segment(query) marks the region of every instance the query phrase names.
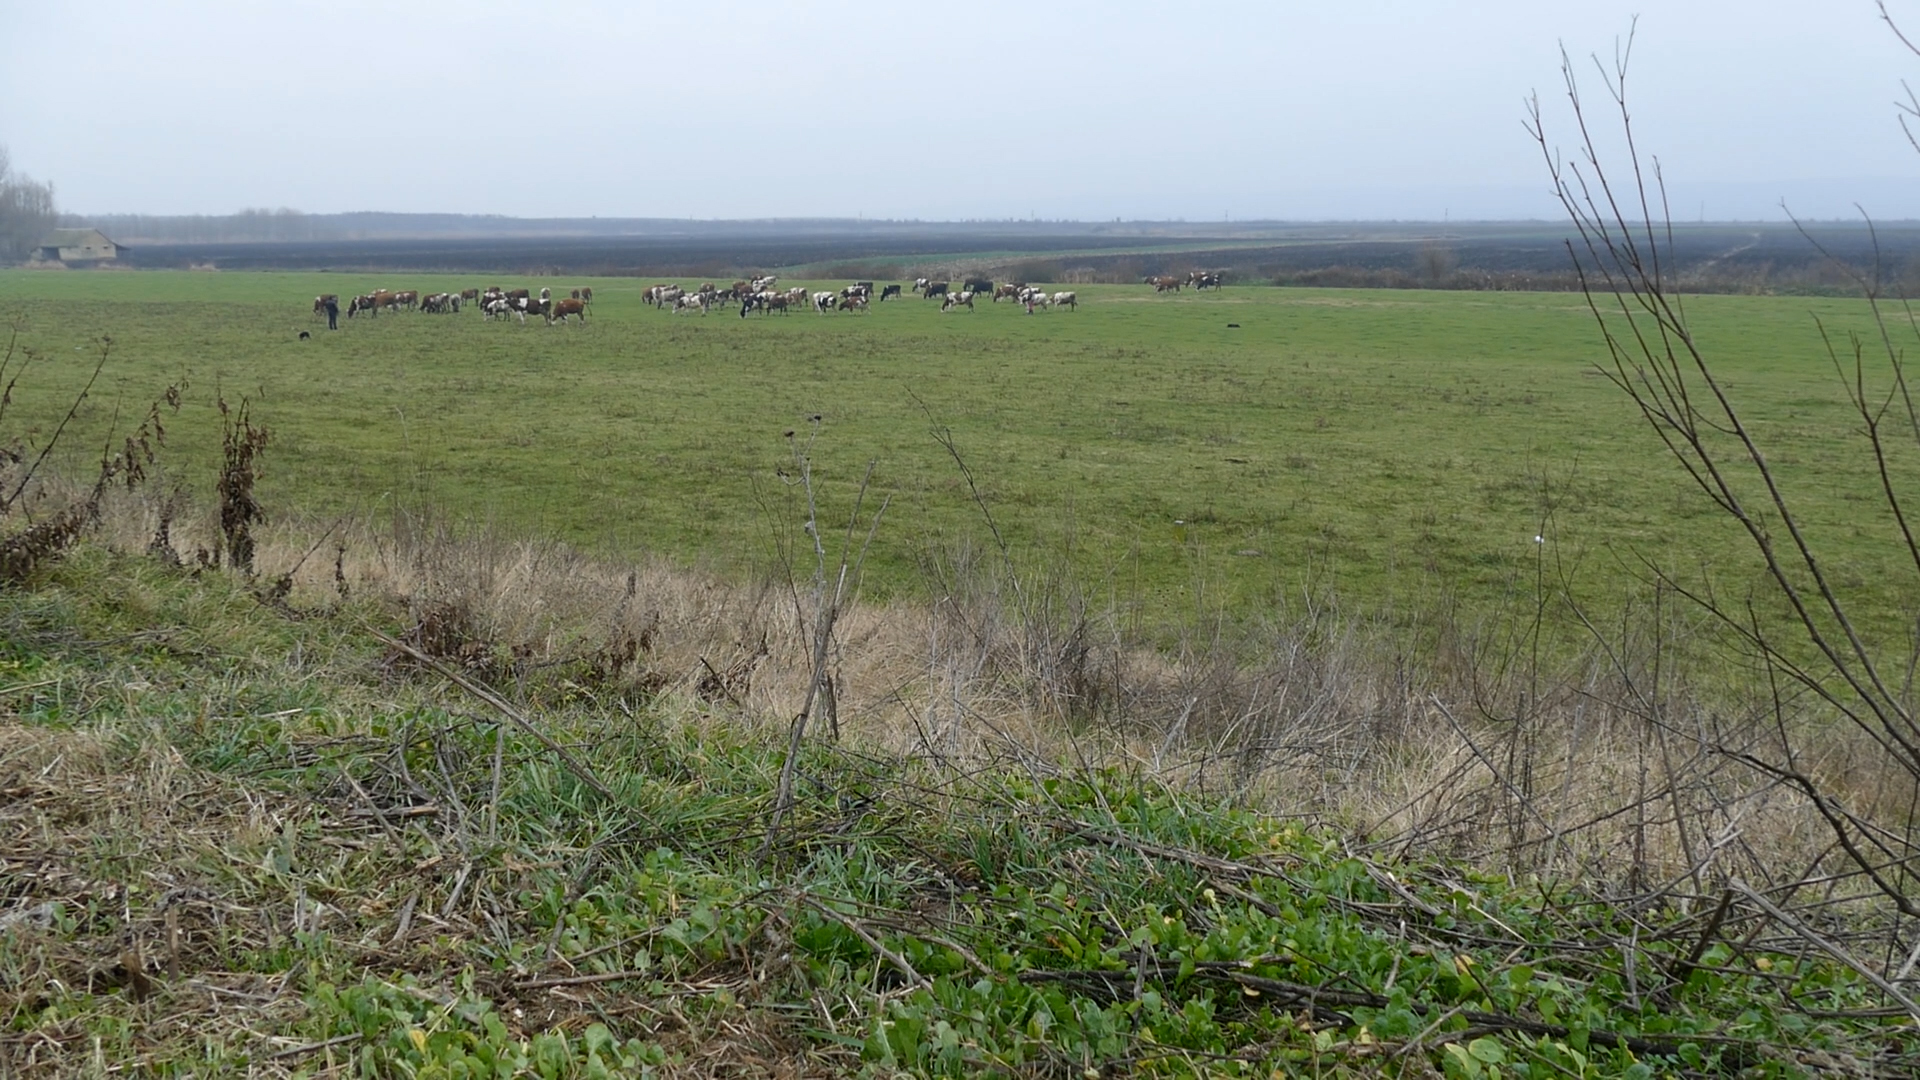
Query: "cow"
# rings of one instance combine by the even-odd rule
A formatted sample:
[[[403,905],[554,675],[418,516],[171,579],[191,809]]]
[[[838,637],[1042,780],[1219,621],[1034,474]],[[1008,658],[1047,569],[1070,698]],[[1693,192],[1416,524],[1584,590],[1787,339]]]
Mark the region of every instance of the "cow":
[[[771,289],[778,279],[776,275],[766,275],[753,278],[749,285],[750,290],[756,294]]]
[[[1051,298],[1051,306],[1056,307],[1065,306],[1072,310],[1077,310],[1077,298],[1075,292],[1068,291],[1054,293]]]
[[[963,306],[970,311],[975,311],[973,300],[975,294],[971,291],[964,291],[948,294],[944,296],[941,309],[944,312]]]
[[[682,296],[686,295],[685,291],[676,285],[662,285],[650,290],[652,301],[656,307],[662,310],[666,310],[668,306],[676,303]]]
[[[460,291],[458,295],[460,300],[472,302],[478,302],[482,292],[477,288],[469,288]]]
[[[923,292],[930,284],[929,278],[915,278],[912,290],[915,293]]]
[[[804,307],[809,301],[808,290],[803,286],[795,286],[788,289],[785,294],[789,305],[795,307]]]
[[[374,293],[358,296],[351,301],[348,311],[349,318],[360,311],[367,311],[371,317],[376,316],[382,308],[391,308],[397,305],[397,294],[383,290],[376,290]]]
[[[993,292],[994,284],[990,279],[975,277],[970,277],[963,280],[963,290],[977,294]]]
[[[996,286],[992,291],[992,302],[997,303],[1001,298],[1017,299],[1021,287],[1011,284]]]
[[[338,302],[338,294],[321,294],[314,299],[313,306],[313,314],[317,317],[325,314],[327,303],[331,300],[337,308]]]
[[[1194,270],[1188,274],[1187,284],[1199,290],[1210,288],[1218,289],[1221,285],[1221,275],[1217,272]]]
[[[520,288],[505,291],[504,296],[509,301],[530,299],[530,291],[525,288]]]
[[[812,293],[812,303],[817,313],[827,313],[832,310],[837,298],[833,292],[826,291]]]
[[[578,298],[568,298],[551,303],[546,312],[546,322],[550,325],[557,321],[564,322],[576,315],[583,323],[586,318],[586,301]]]
[[[777,293],[770,290],[763,290],[758,292],[751,293],[742,300],[741,314],[743,318],[750,312],[757,309],[766,314],[776,310],[784,314],[788,312],[788,295],[784,293]]]
[[[1155,285],[1156,292],[1174,291],[1179,292],[1183,283],[1177,278],[1169,276],[1157,276],[1144,279],[1144,283]]]
[[[898,297],[902,295],[902,287],[898,284],[891,284],[884,286],[878,300],[883,301],[891,297]]]
[[[416,290],[406,290],[391,294],[394,298],[390,306],[395,307],[404,307],[410,310],[417,309],[419,295]]]
[[[707,298],[705,294],[698,292],[684,293],[673,300],[673,311],[677,314],[684,311],[696,310],[704,316],[707,312]]]
[[[838,307],[839,311],[866,312],[869,308],[869,301],[866,293],[855,293],[841,298]]]
[[[949,281],[927,282],[922,290],[923,299],[931,299],[937,296],[946,296],[949,289]]]

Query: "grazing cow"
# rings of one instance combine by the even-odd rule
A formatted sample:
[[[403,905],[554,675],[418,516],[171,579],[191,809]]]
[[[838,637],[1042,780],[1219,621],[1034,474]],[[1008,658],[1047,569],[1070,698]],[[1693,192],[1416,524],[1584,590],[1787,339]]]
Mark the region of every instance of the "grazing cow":
[[[839,311],[866,312],[869,307],[869,302],[867,294],[858,292],[841,298],[838,307]]]
[[[946,294],[943,299],[941,311],[945,312],[963,306],[970,311],[975,311],[973,300],[975,294],[971,291],[963,291],[958,293]]]
[[[1001,298],[1017,299],[1021,287],[1011,284],[996,286],[992,291],[992,302],[997,303]]]
[[[416,290],[405,290],[393,294],[394,300],[390,306],[397,307],[404,307],[410,310],[417,309],[419,295]]]
[[[1177,278],[1169,276],[1158,276],[1144,279],[1145,283],[1154,285],[1157,292],[1174,291],[1179,292],[1183,283]]]
[[[789,305],[795,307],[804,307],[809,301],[808,290],[802,286],[796,286],[788,289],[785,294]]]
[[[510,301],[530,299],[530,293],[528,289],[524,288],[519,288],[506,291],[503,296]]]
[[[707,312],[707,298],[705,294],[698,292],[684,293],[673,300],[673,311],[677,314],[684,311],[696,310],[704,316]]]
[[[992,292],[994,287],[993,283],[990,279],[975,277],[965,278],[962,288],[966,291],[978,294]]]
[[[879,297],[880,302],[892,297],[898,297],[902,295],[902,287],[898,284],[889,284],[884,286]]]
[[[313,304],[313,314],[317,317],[325,314],[327,303],[331,300],[337,307],[338,301],[338,294],[323,294],[316,297]]]
[[[928,278],[916,278],[913,284],[912,291],[916,293],[922,292],[929,286],[930,282]]]
[[[922,291],[923,299],[931,299],[937,296],[944,296],[948,294],[949,281],[927,282]]]
[[[1194,270],[1188,274],[1187,284],[1199,290],[1210,288],[1219,289],[1222,283],[1222,275],[1217,272]]]
[[[398,305],[398,294],[383,290],[377,290],[373,293],[355,297],[350,304],[348,314],[350,318],[358,311],[366,311],[371,316],[375,316],[383,309],[390,309]]]
[[[1051,306],[1056,307],[1065,306],[1072,310],[1077,310],[1077,298],[1075,292],[1068,291],[1054,293],[1051,298]]]
[[[547,324],[552,325],[555,321],[564,322],[571,317],[578,317],[583,323],[586,318],[586,302],[578,298],[568,298],[551,303],[546,313]]]
[[[484,318],[490,321],[496,318],[502,318],[511,313],[511,303],[502,295],[497,295],[489,298],[482,303],[482,310]]]
[[[837,298],[833,292],[826,291],[812,293],[812,303],[817,313],[827,313],[831,311]]]
[[[757,309],[764,314],[778,310],[785,315],[789,309],[788,294],[769,290],[751,293],[743,299],[741,313],[743,318],[750,312]]]
[[[482,292],[477,288],[469,288],[460,291],[458,295],[459,299],[466,301],[475,302],[479,301]]]
[[[671,305],[675,304],[682,296],[686,295],[685,291],[676,285],[655,286],[653,291],[653,302],[658,309],[665,310]]]

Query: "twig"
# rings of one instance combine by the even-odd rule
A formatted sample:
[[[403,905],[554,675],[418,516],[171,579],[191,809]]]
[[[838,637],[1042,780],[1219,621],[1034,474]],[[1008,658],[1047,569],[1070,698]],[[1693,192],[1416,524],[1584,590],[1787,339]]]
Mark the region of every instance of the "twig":
[[[1728,884],[1732,890],[1737,891],[1780,923],[1809,943],[1820,949],[1874,985],[1903,1007],[1916,1021],[1920,1023],[1920,1005],[1880,975],[1864,965],[1839,945],[1820,935],[1791,914],[1774,904],[1741,880],[1733,878]]]
[[[404,653],[492,707],[535,739],[558,759],[569,772],[604,798],[613,799],[615,794],[594,775],[592,771],[537,727],[509,703],[495,693],[405,642],[370,627],[369,633],[387,645]]]
[[[801,901],[854,933],[899,971],[917,988],[929,986],[930,982],[897,953],[883,944],[854,919],[835,911],[811,895],[803,893],[797,895]]]
[[[317,1042],[294,1047],[270,1055],[267,1060],[280,1060],[312,1053],[330,1047],[360,1040],[364,1037],[359,1031]]]

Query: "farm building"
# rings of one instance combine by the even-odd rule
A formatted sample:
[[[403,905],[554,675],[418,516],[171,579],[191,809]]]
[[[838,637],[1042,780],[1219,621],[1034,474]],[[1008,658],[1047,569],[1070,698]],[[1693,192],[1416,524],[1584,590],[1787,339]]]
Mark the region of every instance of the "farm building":
[[[37,248],[36,257],[42,261],[57,261],[65,263],[94,263],[117,259],[120,253],[121,247],[96,229],[88,228],[54,230]]]

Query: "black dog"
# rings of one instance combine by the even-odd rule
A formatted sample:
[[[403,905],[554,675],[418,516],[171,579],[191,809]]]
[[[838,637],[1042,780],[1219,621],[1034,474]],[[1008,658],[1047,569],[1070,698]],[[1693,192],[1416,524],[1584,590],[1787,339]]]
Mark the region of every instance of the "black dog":
[[[299,334],[299,340],[305,341],[306,340],[310,340],[310,332],[302,330]]]

